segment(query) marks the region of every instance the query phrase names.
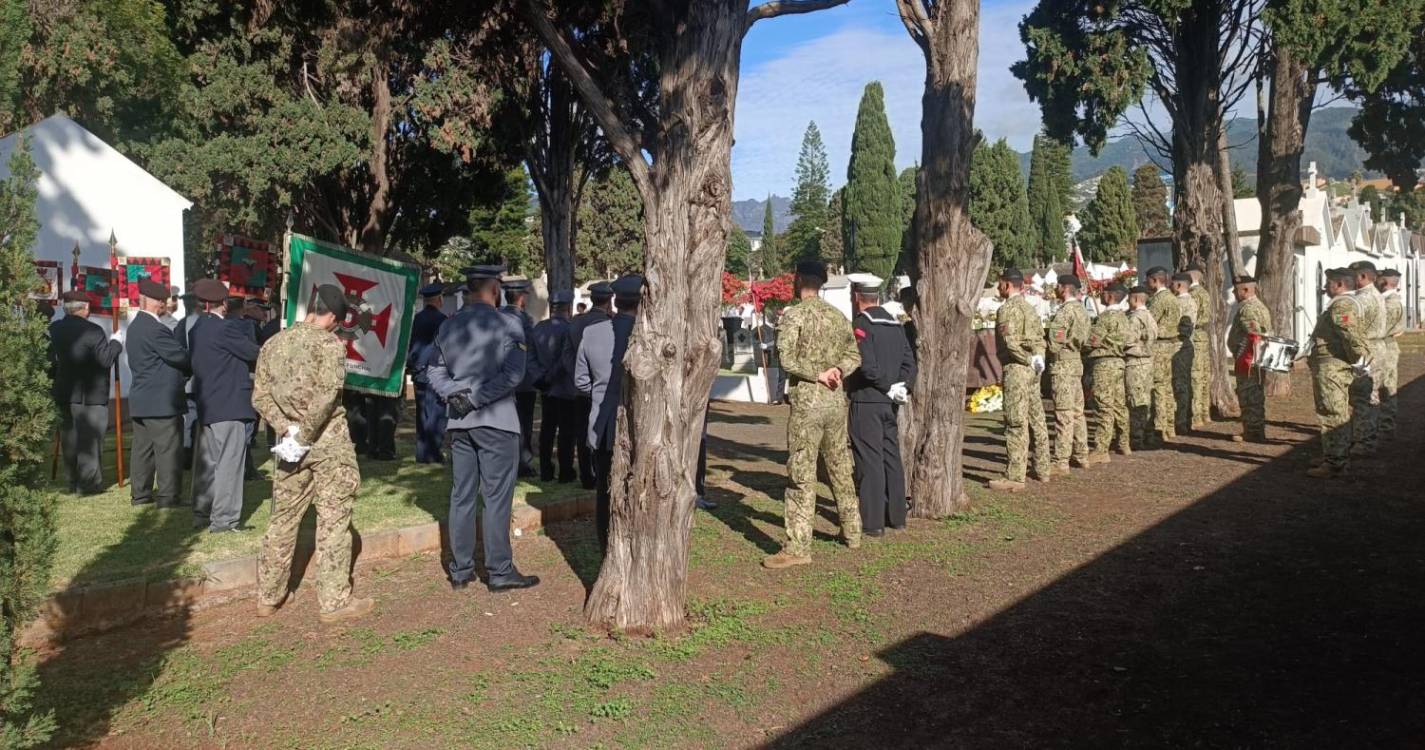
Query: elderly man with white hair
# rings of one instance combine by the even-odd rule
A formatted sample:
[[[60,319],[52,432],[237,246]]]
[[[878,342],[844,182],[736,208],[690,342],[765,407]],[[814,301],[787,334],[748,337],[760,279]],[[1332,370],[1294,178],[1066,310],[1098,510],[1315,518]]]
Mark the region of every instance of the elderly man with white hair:
[[[58,407],[61,420],[61,443],[69,491],[73,493],[96,494],[103,490],[100,453],[108,415],[110,370],[124,348],[118,333],[109,336],[99,325],[88,320],[90,314],[89,299],[85,292],[73,290],[61,296],[65,316],[49,325],[49,357],[53,379],[52,395]]]

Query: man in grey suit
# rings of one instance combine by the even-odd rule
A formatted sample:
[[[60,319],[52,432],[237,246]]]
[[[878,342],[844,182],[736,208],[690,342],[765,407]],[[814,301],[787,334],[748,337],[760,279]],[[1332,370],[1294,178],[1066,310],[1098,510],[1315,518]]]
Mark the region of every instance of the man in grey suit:
[[[216,279],[203,279],[194,284],[199,298],[212,311],[223,311],[222,317],[215,314],[202,317],[190,332],[190,342],[195,397],[200,427],[198,468],[194,476],[194,526],[215,534],[239,531],[243,503],[243,482],[249,439],[248,429],[257,419],[252,404],[253,381],[249,375],[250,366],[257,360],[259,349],[251,321],[237,318],[232,307],[223,305],[224,286]]]
[[[448,522],[452,560],[447,573],[453,590],[465,590],[474,576],[476,493],[483,496],[482,534],[488,589],[493,592],[534,587],[540,578],[521,574],[514,566],[509,538],[512,501],[520,452],[520,423],[513,395],[525,376],[527,348],[521,321],[496,309],[503,267],[480,266],[464,269],[469,282],[465,305],[439,328],[427,373],[431,388],[446,403],[453,475]]]
[[[70,493],[96,494],[104,490],[100,464],[101,445],[107,421],[110,392],[111,369],[124,347],[115,335],[112,339],[100,326],[88,320],[90,314],[89,299],[85,292],[73,290],[62,296],[64,316],[49,326],[49,358],[53,381],[52,394],[60,413],[63,456]]]
[[[623,358],[632,332],[644,282],[640,275],[627,275],[613,282],[612,286],[619,313],[611,319],[593,325],[584,331],[578,351],[575,370],[575,386],[590,399],[589,427],[586,438],[592,452],[596,480],[596,522],[601,548],[606,551],[610,516],[610,475],[616,435],[617,413],[622,393]]]
[[[532,441],[534,412],[538,394],[534,384],[537,374],[533,368],[527,366],[526,375],[515,392],[516,408],[521,428],[519,477],[532,477],[536,475],[533,465],[534,454]],[[534,322],[526,311],[531,282],[524,280],[508,280],[502,284],[506,305],[500,310],[518,319],[522,326],[527,346],[533,346]],[[527,365],[533,363],[533,357],[527,357]]]
[[[567,382],[567,386],[577,394],[573,408],[576,422],[574,431],[579,435],[577,455],[580,481],[585,489],[594,489],[596,484],[592,461],[592,452],[581,435],[589,430],[588,418],[591,411],[590,400],[574,386],[574,379],[578,352],[584,331],[589,327],[609,320],[612,315],[613,290],[608,282],[601,281],[591,284],[588,290],[593,307],[573,317],[566,330],[566,342],[563,350],[564,364],[563,376]]]
[[[126,336],[129,365],[132,377],[129,393],[129,412],[134,425],[130,472],[132,505],[155,504],[161,508],[177,507],[182,473],[183,448],[182,427],[186,404],[184,385],[191,368],[189,354],[170,327],[158,317],[165,313],[170,292],[168,287],[148,279],[139,282],[139,312],[129,324]]]

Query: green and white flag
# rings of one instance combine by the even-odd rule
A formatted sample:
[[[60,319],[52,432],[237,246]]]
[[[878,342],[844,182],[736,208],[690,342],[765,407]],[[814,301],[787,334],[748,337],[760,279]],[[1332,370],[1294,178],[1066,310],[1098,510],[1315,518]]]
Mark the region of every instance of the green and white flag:
[[[332,284],[344,290],[349,307],[347,318],[338,326],[337,333],[347,344],[346,387],[351,390],[386,396],[402,395],[413,313],[421,270],[414,265],[374,256],[298,234],[291,234],[289,239],[287,293],[285,308],[286,326],[305,318],[309,302],[320,284]]]

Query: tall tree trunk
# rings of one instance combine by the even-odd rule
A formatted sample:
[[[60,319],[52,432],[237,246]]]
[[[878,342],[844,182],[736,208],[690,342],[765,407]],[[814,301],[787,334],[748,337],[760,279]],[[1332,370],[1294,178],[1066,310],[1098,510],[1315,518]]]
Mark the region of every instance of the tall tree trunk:
[[[574,246],[575,222],[579,178],[577,160],[580,131],[574,99],[576,95],[564,76],[553,70],[544,74],[543,86],[547,89],[543,105],[546,122],[535,123],[545,131],[529,144],[526,163],[534,182],[541,211],[541,229],[548,290],[553,291],[574,289]]]
[[[1225,249],[1228,262],[1229,276],[1234,277],[1245,273],[1245,265],[1235,213],[1235,191],[1232,180],[1232,168],[1228,146],[1227,127],[1219,128],[1218,141],[1218,157],[1217,176],[1222,198],[1222,207]]]
[[[1295,236],[1303,221],[1299,206],[1302,195],[1300,165],[1315,87],[1308,79],[1306,66],[1283,46],[1273,49],[1269,106],[1259,145],[1256,192],[1261,208],[1260,234],[1256,267],[1260,297],[1271,312],[1274,331],[1279,335],[1292,336],[1296,302],[1294,291],[1295,267]],[[1272,373],[1267,376],[1266,391],[1269,396],[1282,397],[1291,395],[1290,379],[1286,374]]]
[[[378,63],[373,73],[372,89],[373,103],[371,126],[371,152],[369,165],[372,195],[368,205],[366,221],[360,232],[360,246],[363,251],[379,255],[384,254],[389,218],[391,211],[390,200],[391,182],[388,170],[389,147],[388,138],[392,116],[392,94],[384,63]]]
[[[973,122],[977,79],[979,0],[952,0],[936,4],[932,15],[918,0],[900,0],[902,15],[914,36],[924,51],[927,70],[922,119],[922,159],[912,231],[915,251],[910,273],[917,292],[915,315],[920,366],[911,403],[914,443],[910,453],[912,514],[922,518],[941,518],[968,509],[969,501],[964,489],[962,450],[967,369],[972,349],[972,320],[991,259],[992,242],[971,223],[967,210],[970,165],[976,139]]]

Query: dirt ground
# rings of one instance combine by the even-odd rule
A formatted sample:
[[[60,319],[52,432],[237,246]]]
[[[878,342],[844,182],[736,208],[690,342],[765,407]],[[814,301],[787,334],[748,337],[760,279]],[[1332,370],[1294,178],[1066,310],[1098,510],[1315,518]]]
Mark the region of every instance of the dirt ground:
[[[834,507],[823,497],[813,566],[771,573],[757,563],[778,546],[785,458],[784,409],[718,405],[711,424],[709,492],[722,506],[695,519],[688,632],[650,639],[604,638],[583,631],[579,611],[598,564],[590,520],[571,522],[516,542],[516,563],[546,580],[533,591],[504,595],[449,592],[434,555],[359,567],[358,592],[378,598],[378,614],[346,628],[318,626],[310,586],[271,621],[252,618],[250,602],[142,625],[69,644],[43,657],[40,699],[61,721],[56,745],[112,748],[761,747],[1287,746],[1417,747],[1425,744],[1425,474],[1415,460],[1425,459],[1425,336],[1413,335],[1402,358],[1401,430],[1373,460],[1356,462],[1351,479],[1322,481],[1303,476],[1318,445],[1304,366],[1295,375],[1295,396],[1269,403],[1271,445],[1235,445],[1229,423],[1218,423],[1166,450],[1137,453],[1009,497],[982,490],[1003,457],[996,415],[975,419],[966,447],[974,512],[947,521],[923,521],[854,552],[835,543]]]

